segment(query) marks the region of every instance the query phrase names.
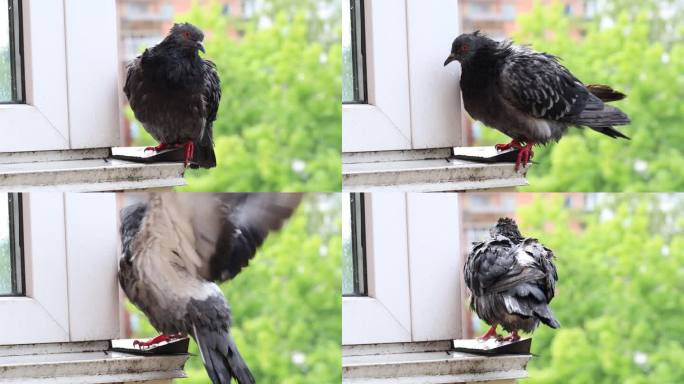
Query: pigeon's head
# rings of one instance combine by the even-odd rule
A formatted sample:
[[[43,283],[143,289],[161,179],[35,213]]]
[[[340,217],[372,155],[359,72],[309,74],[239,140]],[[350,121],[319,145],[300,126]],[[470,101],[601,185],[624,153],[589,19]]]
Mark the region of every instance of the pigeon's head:
[[[168,38],[184,50],[191,53],[196,53],[199,51],[206,52],[202,43],[204,39],[204,34],[200,29],[189,23],[176,23],[171,29]]]
[[[472,57],[479,48],[491,44],[493,41],[479,32],[480,31],[476,31],[469,34],[463,34],[459,36],[453,41],[450,55],[449,55],[444,64],[445,67],[450,63],[457,60],[462,63]]]
[[[516,223],[513,219],[505,217],[507,218],[500,218],[497,223],[495,227],[490,230],[490,234],[494,237],[498,235],[504,236],[514,241],[523,241],[523,236],[519,231]]]

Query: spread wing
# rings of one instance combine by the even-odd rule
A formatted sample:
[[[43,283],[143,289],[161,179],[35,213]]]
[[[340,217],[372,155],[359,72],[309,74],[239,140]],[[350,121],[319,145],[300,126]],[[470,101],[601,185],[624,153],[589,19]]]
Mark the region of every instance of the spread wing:
[[[284,193],[248,193],[244,194],[206,194],[198,201],[194,196],[192,204],[197,208],[193,214],[193,224],[196,241],[196,249],[201,261],[199,272],[205,279],[215,281],[225,281],[233,278],[246,266],[270,233],[280,229],[286,220],[291,216],[301,200],[302,194]]]
[[[499,80],[499,85],[503,98],[520,111],[537,118],[542,118],[557,121],[562,121],[580,114],[585,108],[589,97],[589,93],[581,82],[577,79],[551,55],[534,53],[529,53],[512,55],[508,58],[503,66]],[[602,104],[599,99],[593,100]]]

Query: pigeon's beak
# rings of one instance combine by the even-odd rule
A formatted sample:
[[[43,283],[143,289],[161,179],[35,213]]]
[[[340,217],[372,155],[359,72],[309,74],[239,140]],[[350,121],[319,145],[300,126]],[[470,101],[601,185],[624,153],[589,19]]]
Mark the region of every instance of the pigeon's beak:
[[[197,46],[198,50],[203,51],[201,52],[206,53],[205,49],[202,43],[203,42],[197,42]]]
[[[454,54],[452,54],[454,53],[450,54],[444,63],[444,66],[446,66],[450,63],[456,60],[456,58]]]

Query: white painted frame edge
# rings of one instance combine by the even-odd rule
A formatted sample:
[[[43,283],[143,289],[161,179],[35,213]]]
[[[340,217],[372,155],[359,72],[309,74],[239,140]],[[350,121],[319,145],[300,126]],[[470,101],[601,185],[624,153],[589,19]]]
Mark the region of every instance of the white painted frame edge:
[[[66,49],[68,85],[70,141],[70,149],[113,147],[120,144],[119,111],[117,12],[115,0],[97,1],[71,1],[64,1],[64,17],[66,28]]]
[[[461,339],[461,319],[462,307],[460,282],[463,278],[461,274],[459,196],[455,193],[427,194],[413,193],[407,195],[407,217],[409,241],[409,263],[410,277],[412,342]]]
[[[67,193],[64,198],[65,202],[65,215],[68,285],[70,341],[112,340],[119,337],[119,292],[117,276],[118,264],[118,227],[116,194],[112,193],[91,194]]]
[[[364,10],[368,104],[342,104],[342,123],[343,131],[342,148],[343,152],[411,149],[411,125],[409,87],[409,65],[407,45],[406,0],[365,0]]]
[[[365,194],[366,254],[369,297],[343,297],[343,324],[342,341],[343,345],[400,342],[411,342],[411,325],[410,302],[406,216],[406,195],[399,193]]]
[[[57,342],[69,342],[69,324],[67,279],[64,222],[64,202],[62,194],[48,193],[23,194],[24,263],[25,261],[26,297],[0,298],[0,345]]]

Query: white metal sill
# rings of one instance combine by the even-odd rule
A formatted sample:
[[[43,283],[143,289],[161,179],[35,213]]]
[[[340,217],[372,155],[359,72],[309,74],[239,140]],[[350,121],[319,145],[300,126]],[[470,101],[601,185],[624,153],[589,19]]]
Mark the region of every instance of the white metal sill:
[[[10,191],[17,192],[41,190],[57,190],[79,192],[98,192],[166,188],[185,185],[183,174],[185,169],[182,163],[164,163],[144,164],[111,159],[109,148],[61,151],[49,151],[14,153],[0,153],[0,191]]]
[[[490,383],[513,383],[518,379],[527,377],[526,366],[532,355],[504,355],[487,357],[449,351],[452,341],[440,342],[383,344],[356,346],[343,346],[343,356],[342,360],[344,384],[417,384]]]
[[[39,344],[23,346],[0,346],[0,383],[44,384],[51,383],[60,384],[123,383],[159,381],[168,382],[172,379],[186,377],[183,368],[189,355],[141,356],[108,351],[109,341],[96,342],[65,343],[51,344]]]
[[[448,159],[452,153],[452,148],[443,149],[352,153],[343,153],[343,190],[351,192],[392,190],[397,191],[432,192],[457,191],[509,188],[527,185],[525,175],[527,168],[515,172],[513,163],[485,164],[459,160]],[[457,153],[475,156],[488,157],[496,155],[496,150],[492,147],[465,147],[453,149]]]

